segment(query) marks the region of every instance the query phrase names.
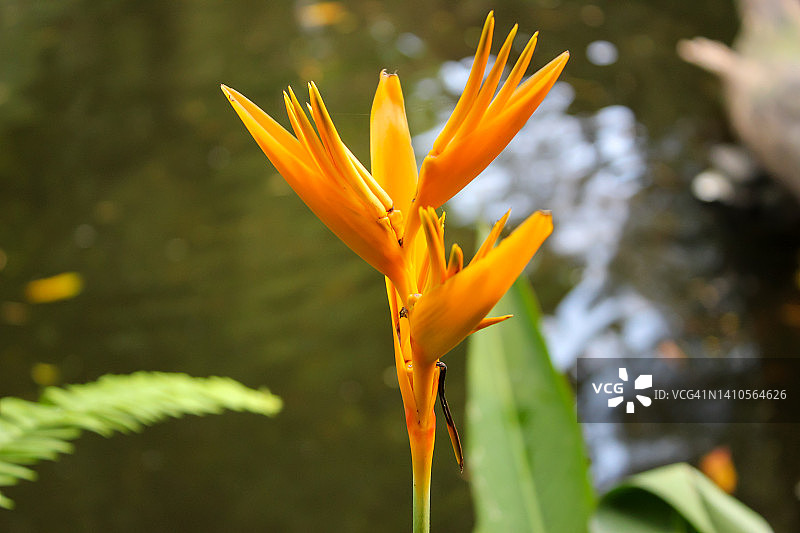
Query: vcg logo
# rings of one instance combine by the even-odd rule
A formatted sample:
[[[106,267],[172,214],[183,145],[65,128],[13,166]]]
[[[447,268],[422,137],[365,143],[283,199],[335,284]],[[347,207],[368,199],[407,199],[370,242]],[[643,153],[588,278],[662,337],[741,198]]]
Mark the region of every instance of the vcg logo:
[[[619,382],[597,383],[591,383],[595,394],[615,395],[608,399],[608,408],[614,408],[620,405],[624,400],[624,395],[625,383],[628,382],[628,374],[626,368],[619,368]],[[647,374],[645,375],[639,375],[634,382],[634,390],[640,390],[652,388],[652,375]],[[647,407],[651,405],[652,401],[650,397],[644,395],[636,394],[635,397],[642,406]],[[626,401],[626,413],[634,413],[635,409],[635,403],[631,400]]]

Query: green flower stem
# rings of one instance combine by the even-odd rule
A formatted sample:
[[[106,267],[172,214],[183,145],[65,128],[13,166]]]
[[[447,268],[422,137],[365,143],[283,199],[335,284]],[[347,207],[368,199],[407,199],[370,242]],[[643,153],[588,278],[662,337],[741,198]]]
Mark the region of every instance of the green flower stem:
[[[413,505],[413,533],[430,533],[430,484],[428,479],[427,486],[417,483],[418,479],[414,479],[414,484],[413,488],[414,492]]]

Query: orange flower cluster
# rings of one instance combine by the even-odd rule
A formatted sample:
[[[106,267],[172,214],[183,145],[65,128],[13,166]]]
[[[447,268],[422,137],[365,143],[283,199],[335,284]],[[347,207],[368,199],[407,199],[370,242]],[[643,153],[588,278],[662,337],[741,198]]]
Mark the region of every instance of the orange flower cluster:
[[[399,76],[382,71],[371,111],[370,132],[371,172],[354,156],[341,140],[315,84],[309,83],[309,102],[304,109],[291,89],[283,94],[294,136],[236,90],[221,86],[232,106],[274,166],[306,204],[343,242],[386,277],[398,379],[405,409],[411,446],[416,493],[428,493],[435,421],[433,410],[440,372],[439,359],[471,333],[510,317],[486,318],[487,314],[505,293],[553,229],[550,213],[534,212],[499,245],[495,246],[509,214],[498,221],[470,263],[464,266],[462,249],[455,243],[447,255],[444,243],[444,213],[439,217],[435,211],[485,169],[527,121],[557,79],[570,55],[566,51],[523,82],[538,36],[534,33],[498,91],[517,29],[516,25],[507,36],[490,71],[486,75],[494,28],[493,13],[488,14],[467,84],[452,114],[418,171],[412,146]],[[459,462],[461,453],[453,427],[450,432]]]

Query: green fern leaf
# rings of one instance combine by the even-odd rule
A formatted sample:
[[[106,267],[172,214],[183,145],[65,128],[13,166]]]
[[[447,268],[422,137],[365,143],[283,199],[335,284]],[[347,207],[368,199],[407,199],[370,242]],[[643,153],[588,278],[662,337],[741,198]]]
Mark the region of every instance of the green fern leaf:
[[[105,375],[95,382],[79,385],[71,385],[64,388],[52,387],[45,389],[39,402],[32,402],[12,397],[0,398],[0,487],[15,485],[21,480],[36,480],[36,473],[29,466],[44,460],[56,460],[59,455],[73,452],[71,441],[79,437],[84,430],[108,437],[118,432],[127,433],[140,431],[145,427],[167,419],[191,415],[217,414],[226,410],[251,412],[273,417],[281,408],[282,400],[265,389],[257,390],[251,389],[229,378],[218,377],[198,378],[178,373],[138,372],[130,375]],[[0,507],[13,509],[13,501],[0,492]]]

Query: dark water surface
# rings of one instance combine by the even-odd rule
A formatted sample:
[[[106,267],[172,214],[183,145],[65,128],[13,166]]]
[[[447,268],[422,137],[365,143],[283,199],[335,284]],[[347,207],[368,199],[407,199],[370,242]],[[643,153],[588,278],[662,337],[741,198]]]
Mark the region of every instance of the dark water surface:
[[[75,454],[38,468],[40,480],[7,490],[19,509],[0,513],[2,531],[407,531],[411,512],[410,461],[400,398],[396,388],[383,280],[315,219],[268,164],[218,89],[221,81],[241,91],[285,124],[281,91],[289,83],[301,94],[307,80],[315,79],[347,144],[367,162],[369,111],[380,68],[398,71],[403,82],[412,132],[428,132],[452,103],[442,66],[471,54],[487,11],[495,8],[498,36],[519,21],[523,33],[541,30],[535,62],[537,68],[566,48],[573,52],[559,94],[541,114],[578,137],[568,147],[611,140],[604,154],[618,154],[621,141],[639,163],[628,195],[596,194],[576,177],[575,196],[609,199],[598,204],[542,193],[530,208],[552,208],[577,237],[607,217],[616,217],[605,257],[590,259],[566,232],[543,252],[534,281],[548,313],[551,338],[565,324],[564,300],[601,264],[604,287],[586,298],[608,295],[658,317],[640,328],[652,342],[672,341],[688,352],[789,355],[798,342],[797,221],[780,206],[757,199],[743,208],[704,204],[691,196],[690,181],[706,165],[708,145],[729,140],[714,79],[675,57],[676,40],[701,34],[730,43],[737,21],[730,2],[715,0],[658,4],[643,0],[619,3],[558,0],[487,2],[335,2],[316,26],[301,2],[5,1],[0,6],[0,394],[35,398],[44,378],[32,370],[47,362],[58,372],[45,380],[60,385],[143,369],[231,376],[253,387],[266,386],[285,400],[285,409],[275,420],[240,414],[170,422],[129,437],[83,437]],[[702,445],[731,444],[743,479],[740,495],[785,532],[797,526],[797,462],[784,462],[798,432],[787,428],[781,438],[736,428],[719,432]],[[468,531],[473,523],[468,485],[458,474],[448,445],[440,445],[433,463],[433,530]],[[85,291],[70,301],[26,305],[23,295],[28,280],[74,270],[85,278]],[[606,482],[629,470],[679,459],[696,460],[703,447],[681,439],[659,456],[635,455],[595,474]],[[448,356],[450,402],[458,422],[463,418],[463,350]],[[575,352],[601,348],[591,342],[625,330],[624,313],[598,327]],[[604,138],[603,117],[629,120],[624,134]],[[452,229],[447,237],[471,245],[471,229]],[[535,143],[544,159],[565,147]],[[618,168],[612,159],[597,168]],[[555,177],[569,171],[551,166]]]

